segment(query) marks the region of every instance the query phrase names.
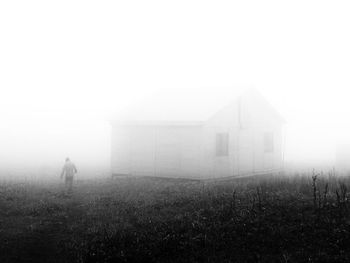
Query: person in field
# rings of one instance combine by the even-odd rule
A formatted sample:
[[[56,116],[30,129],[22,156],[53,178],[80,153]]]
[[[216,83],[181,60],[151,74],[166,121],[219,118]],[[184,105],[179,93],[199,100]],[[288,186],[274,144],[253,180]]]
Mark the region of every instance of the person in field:
[[[66,158],[65,163],[62,169],[61,176],[61,180],[65,175],[65,187],[68,192],[72,192],[72,189],[74,176],[77,172],[77,170],[75,164],[72,162],[71,162],[69,158]]]

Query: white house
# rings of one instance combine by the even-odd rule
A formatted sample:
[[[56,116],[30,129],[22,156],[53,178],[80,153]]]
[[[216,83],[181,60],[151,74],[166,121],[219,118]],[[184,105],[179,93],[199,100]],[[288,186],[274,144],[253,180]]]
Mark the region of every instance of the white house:
[[[113,174],[143,176],[194,178],[213,178],[239,176],[260,173],[270,173],[280,171],[282,167],[282,128],[284,120],[260,94],[253,89],[240,95],[231,103],[203,121],[113,121],[112,126],[111,167]]]

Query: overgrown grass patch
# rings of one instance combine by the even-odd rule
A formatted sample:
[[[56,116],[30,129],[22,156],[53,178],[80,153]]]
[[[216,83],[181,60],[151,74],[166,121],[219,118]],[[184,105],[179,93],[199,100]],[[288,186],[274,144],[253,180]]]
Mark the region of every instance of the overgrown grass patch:
[[[1,223],[12,217],[23,218],[22,224],[28,216],[36,222],[36,228],[32,232],[50,235],[52,249],[59,249],[61,256],[54,258],[59,262],[302,262],[350,262],[350,220],[348,187],[350,186],[350,180],[329,175],[325,176],[312,174],[300,176],[249,178],[223,182],[191,182],[137,178],[127,178],[109,181],[82,182],[76,186],[74,195],[66,197],[61,190],[52,185],[26,187],[15,185],[2,187],[0,197]],[[31,235],[30,231],[23,229],[24,236]]]

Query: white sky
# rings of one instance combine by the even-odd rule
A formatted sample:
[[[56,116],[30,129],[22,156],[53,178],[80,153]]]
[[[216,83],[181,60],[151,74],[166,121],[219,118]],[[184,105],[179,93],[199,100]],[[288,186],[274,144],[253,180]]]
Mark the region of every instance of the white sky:
[[[350,128],[350,78],[350,2],[344,1],[187,1],[0,1],[0,91],[0,159],[9,163],[33,162],[43,164],[47,161],[61,161],[66,155],[91,162],[108,163],[109,153],[109,118],[123,112],[127,106],[160,91],[190,98],[200,96],[210,99],[218,97],[230,97],[233,87],[244,86],[255,86],[287,120],[286,130],[287,138],[286,159],[292,161],[333,161],[334,142],[343,131],[342,127]]]

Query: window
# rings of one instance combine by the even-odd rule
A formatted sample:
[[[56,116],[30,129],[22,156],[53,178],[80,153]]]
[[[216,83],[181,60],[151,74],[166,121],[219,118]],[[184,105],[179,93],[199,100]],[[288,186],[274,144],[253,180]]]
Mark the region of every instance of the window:
[[[265,132],[264,135],[264,152],[267,153],[272,153],[274,150],[273,133],[274,132]]]
[[[229,134],[227,133],[217,133],[216,136],[216,156],[228,156],[229,152]]]

